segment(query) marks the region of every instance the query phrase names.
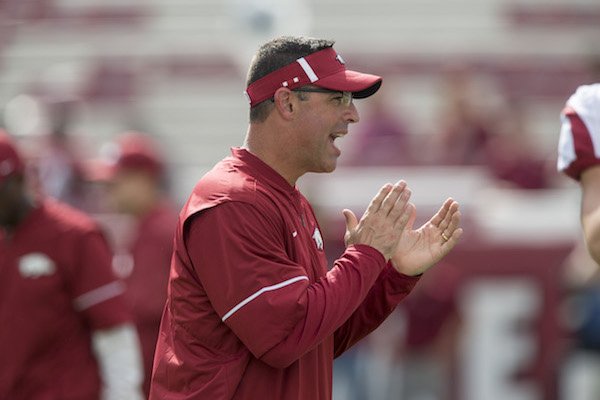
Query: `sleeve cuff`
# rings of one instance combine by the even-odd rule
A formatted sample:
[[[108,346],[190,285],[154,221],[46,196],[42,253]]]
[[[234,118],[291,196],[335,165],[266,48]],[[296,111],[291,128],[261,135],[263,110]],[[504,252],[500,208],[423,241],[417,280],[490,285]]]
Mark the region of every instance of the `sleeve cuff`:
[[[406,275],[399,272],[394,268],[390,261],[388,261],[384,273],[389,282],[389,287],[393,292],[398,293],[410,292],[421,278],[422,274],[417,275],[413,276]]]
[[[351,251],[353,249],[365,255],[370,257],[379,265],[382,270],[386,263],[385,258],[381,252],[374,248],[368,245],[362,244],[349,245],[346,251]]]

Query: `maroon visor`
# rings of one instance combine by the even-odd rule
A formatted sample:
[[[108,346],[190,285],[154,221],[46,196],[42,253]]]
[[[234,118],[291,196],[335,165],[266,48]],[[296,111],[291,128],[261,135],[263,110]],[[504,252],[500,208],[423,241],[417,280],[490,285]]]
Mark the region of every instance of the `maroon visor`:
[[[331,90],[352,92],[354,98],[365,98],[371,96],[380,88],[382,81],[380,76],[372,75],[346,69],[344,60],[330,47],[298,59],[294,62],[268,74],[249,85],[245,92],[251,108],[265,100],[272,98],[276,90],[281,87],[292,89],[307,85],[312,85]]]

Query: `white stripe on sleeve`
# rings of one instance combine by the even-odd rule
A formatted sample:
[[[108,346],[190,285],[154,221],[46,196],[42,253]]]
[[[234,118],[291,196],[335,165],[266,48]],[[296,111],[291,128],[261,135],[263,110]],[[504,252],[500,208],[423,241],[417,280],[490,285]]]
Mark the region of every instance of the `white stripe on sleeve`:
[[[574,142],[571,125],[569,118],[565,115],[561,115],[561,120],[562,122],[559,140],[558,149],[558,153],[557,168],[559,172],[567,169],[572,162],[575,161],[576,157]]]
[[[77,310],[82,311],[102,302],[124,293],[125,289],[124,283],[120,281],[116,281],[99,287],[77,297],[74,301],[74,305]]]
[[[309,280],[307,276],[297,276],[299,277],[292,278],[278,284],[262,288],[236,305],[228,312],[221,318],[223,322],[236,312],[241,308],[265,292],[276,290],[302,280]]]

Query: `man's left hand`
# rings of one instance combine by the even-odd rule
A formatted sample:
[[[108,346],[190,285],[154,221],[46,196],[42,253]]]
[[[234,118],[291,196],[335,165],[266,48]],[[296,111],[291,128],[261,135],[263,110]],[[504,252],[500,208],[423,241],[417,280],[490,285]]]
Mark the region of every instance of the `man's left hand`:
[[[412,229],[416,216],[416,208],[411,204],[412,209],[410,218],[404,230],[391,260],[394,267],[400,273],[411,276],[422,274],[445,256],[457,243],[463,232],[462,228],[459,228],[460,220],[459,204],[451,199],[447,199],[443,205],[433,217],[418,229]]]

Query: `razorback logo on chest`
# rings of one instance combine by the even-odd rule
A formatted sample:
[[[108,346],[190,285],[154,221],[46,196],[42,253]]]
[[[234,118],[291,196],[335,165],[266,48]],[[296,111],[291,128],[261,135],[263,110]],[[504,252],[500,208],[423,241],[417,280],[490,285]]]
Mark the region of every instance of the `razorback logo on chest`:
[[[323,239],[318,227],[315,227],[312,237],[315,242],[317,249],[322,250],[323,250]]]

